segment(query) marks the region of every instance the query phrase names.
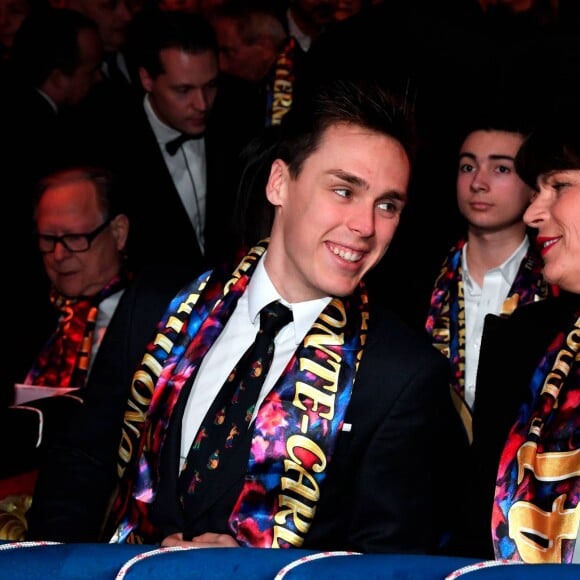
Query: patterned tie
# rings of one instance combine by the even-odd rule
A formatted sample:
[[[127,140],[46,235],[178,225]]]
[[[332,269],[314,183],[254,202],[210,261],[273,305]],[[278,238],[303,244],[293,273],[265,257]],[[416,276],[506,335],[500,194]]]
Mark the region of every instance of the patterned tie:
[[[179,486],[181,501],[187,512],[187,502],[196,500],[203,489],[209,485],[220,472],[219,468],[235,451],[237,442],[247,434],[257,400],[273,359],[275,337],[280,329],[292,320],[292,312],[286,307],[276,300],[263,308],[260,313],[260,329],[254,342],[243,355],[228,377],[208,411],[198,431],[180,475]]]

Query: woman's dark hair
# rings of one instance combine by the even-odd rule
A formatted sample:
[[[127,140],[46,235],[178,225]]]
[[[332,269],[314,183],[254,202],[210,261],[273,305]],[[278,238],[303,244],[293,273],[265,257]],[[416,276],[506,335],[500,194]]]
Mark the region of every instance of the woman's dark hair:
[[[524,141],[515,158],[515,168],[521,179],[533,188],[537,188],[538,178],[542,175],[564,170],[580,170],[580,117],[576,114],[562,116],[552,120],[536,130]]]

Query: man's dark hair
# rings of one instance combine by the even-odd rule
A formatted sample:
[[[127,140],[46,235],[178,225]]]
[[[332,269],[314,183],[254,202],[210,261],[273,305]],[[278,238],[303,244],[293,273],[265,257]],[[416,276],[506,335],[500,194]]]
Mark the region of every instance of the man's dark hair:
[[[160,56],[162,49],[175,48],[190,54],[198,54],[210,51],[215,53],[217,59],[218,47],[213,29],[207,20],[199,14],[176,11],[152,10],[143,13],[137,24],[133,29],[131,37],[131,52],[136,66],[144,68],[153,79],[165,72]]]
[[[393,138],[403,146],[411,163],[415,160],[417,145],[414,120],[405,102],[401,97],[386,89],[381,83],[373,81],[327,80],[314,85],[311,90],[303,92],[294,102],[291,109],[284,117],[281,123],[277,156],[284,160],[289,166],[290,173],[295,176],[299,173],[305,160],[317,149],[322,135],[329,126],[339,123],[358,125]]]
[[[539,123],[539,116],[537,110],[533,110],[532,106],[514,97],[504,97],[502,94],[502,98],[492,98],[488,96],[474,100],[473,104],[460,113],[458,121],[457,142],[455,149],[459,149],[468,135],[475,131],[500,131],[519,134],[526,138]]]
[[[17,78],[25,84],[39,88],[48,78],[53,71],[58,70],[69,76],[73,74],[81,63],[81,57],[78,39],[79,32],[86,29],[94,30],[98,34],[97,25],[89,18],[76,11],[67,9],[45,9],[33,11],[24,21],[15,36],[13,46],[12,61]]]
[[[309,91],[303,91],[283,118],[280,125],[266,128],[261,135],[249,142],[241,153],[241,159],[244,167],[237,194],[236,222],[233,227],[242,244],[248,246],[269,234],[275,209],[265,198],[265,187],[272,162],[278,157],[288,164],[290,173],[294,178],[299,174],[305,161],[318,147],[323,134],[330,126],[339,123],[358,125],[392,138],[402,144],[412,166],[415,159],[418,144],[412,106],[402,97],[385,88],[381,83],[373,81],[325,80],[311,87]]]

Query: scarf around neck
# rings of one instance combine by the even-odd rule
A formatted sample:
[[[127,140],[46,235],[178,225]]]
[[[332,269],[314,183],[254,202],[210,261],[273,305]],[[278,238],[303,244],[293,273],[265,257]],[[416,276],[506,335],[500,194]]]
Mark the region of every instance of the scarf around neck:
[[[295,63],[296,41],[291,35],[278,55],[271,76],[272,77],[267,86],[266,103],[266,127],[279,125],[283,117],[290,109],[293,101],[293,92],[295,80]]]
[[[284,548],[301,546],[314,516],[321,489],[350,398],[357,368],[362,356],[368,321],[368,302],[365,288],[362,283],[352,296],[342,299],[334,298],[321,313],[294,354],[280,377],[259,408],[254,425],[244,485],[228,521],[231,533],[242,546]],[[149,506],[154,501],[159,480],[159,461],[174,407],[185,384],[194,376],[204,356],[220,334],[245,290],[257,263],[267,249],[266,239],[250,250],[232,274],[221,268],[204,274],[180,292],[171,303],[133,379],[119,454],[118,473],[121,479],[121,490],[114,507],[115,532],[112,542],[156,543],[162,539],[149,517]]]
[[[454,402],[470,434],[471,412],[465,402],[465,328],[464,285],[462,263],[462,252],[467,240],[461,239],[450,251],[443,263],[441,271],[434,285],[425,327],[432,340],[433,345],[449,359],[452,367],[452,378],[451,385]],[[503,317],[510,316],[517,306],[545,299],[550,295],[550,287],[544,280],[542,274],[542,260],[531,243],[521,262],[517,273],[499,314]]]
[[[580,526],[580,308],[574,313],[575,321],[571,327],[555,337],[533,375],[531,383],[531,403],[522,405],[517,419],[509,434],[500,459],[492,517],[492,536],[496,557],[530,563],[571,563]]]
[[[59,312],[58,324],[56,329],[40,351],[24,381],[25,384],[56,387],[80,388],[84,387],[90,362],[95,326],[100,304],[105,299],[126,287],[128,276],[122,274],[115,277],[93,297],[68,298],[61,295],[53,288],[50,294],[50,301]]]

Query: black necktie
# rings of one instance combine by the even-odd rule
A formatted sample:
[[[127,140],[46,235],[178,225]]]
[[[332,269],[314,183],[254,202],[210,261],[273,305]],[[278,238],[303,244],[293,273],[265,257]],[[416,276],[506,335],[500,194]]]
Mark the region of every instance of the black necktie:
[[[187,501],[196,501],[202,490],[213,482],[215,477],[219,477],[220,467],[231,455],[236,453],[236,444],[247,435],[256,402],[273,359],[275,337],[279,330],[292,320],[292,312],[277,300],[263,308],[260,313],[260,329],[254,342],[240,359],[228,377],[208,411],[198,431],[181,472],[179,482],[179,495],[187,512]]]
[[[182,133],[177,137],[169,141],[165,144],[165,148],[168,154],[174,156],[184,142],[191,140],[203,139],[204,134],[194,135]]]

